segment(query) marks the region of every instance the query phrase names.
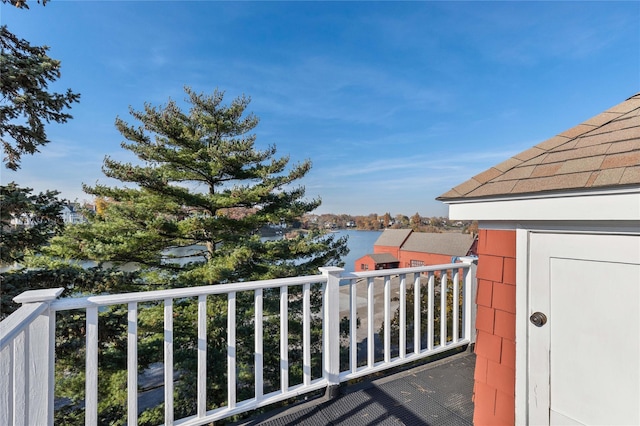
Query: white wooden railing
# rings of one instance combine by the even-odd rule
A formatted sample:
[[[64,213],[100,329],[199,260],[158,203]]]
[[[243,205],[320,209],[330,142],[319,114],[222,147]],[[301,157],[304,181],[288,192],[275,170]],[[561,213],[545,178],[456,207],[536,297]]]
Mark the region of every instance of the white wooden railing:
[[[138,355],[138,304],[164,302],[164,396],[165,424],[186,425],[201,425],[324,388],[332,391],[343,382],[469,344],[475,341],[475,266],[469,258],[460,263],[412,268],[369,271],[345,274],[341,268],[329,267],[321,268],[321,275],[144,292],[57,299],[63,289],[28,291],[13,299],[24,305],[0,324],[0,425],[54,424],[55,322],[56,312],[77,309],[85,310],[86,352],[85,425],[98,424],[98,320],[100,310],[109,305],[127,305],[127,425],[137,425],[139,410]],[[197,409],[194,416],[174,420],[173,302],[185,298],[197,298],[198,309],[197,330]],[[227,295],[227,405],[212,409],[207,408],[207,298],[211,295]],[[237,401],[236,352],[236,298],[241,292],[253,292],[255,316],[253,320],[255,337],[254,375],[255,389],[253,398]],[[280,289],[280,386],[278,390],[264,394],[263,371],[264,366],[263,293],[267,289]],[[300,287],[302,296],[302,383],[289,384],[289,349],[288,313],[290,300],[289,288]],[[311,373],[311,321],[322,313],[322,376],[314,378]],[[313,285],[322,285],[322,306],[312,311],[310,293]],[[398,316],[398,338],[392,343],[391,320],[394,313]],[[348,338],[341,337],[340,322],[346,315],[349,325]],[[341,349],[348,345],[348,366],[341,371]],[[407,312],[407,295],[413,293],[413,312]],[[376,318],[382,316],[382,337],[376,331]],[[448,303],[452,321],[448,321],[447,293],[452,293],[454,303]],[[359,320],[366,321],[366,333],[357,326]],[[358,358],[358,348],[366,351],[366,359]],[[434,313],[439,303],[440,316],[436,320]],[[407,339],[407,332],[411,326],[414,334]],[[439,330],[433,328],[438,320],[440,324]],[[427,292],[425,306],[422,292]]]

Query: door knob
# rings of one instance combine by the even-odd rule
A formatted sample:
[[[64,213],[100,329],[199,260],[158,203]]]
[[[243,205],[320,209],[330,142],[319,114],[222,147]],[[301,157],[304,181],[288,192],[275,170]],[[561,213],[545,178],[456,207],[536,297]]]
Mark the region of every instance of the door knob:
[[[540,312],[534,312],[530,317],[530,322],[534,325],[538,327],[541,327],[546,324],[547,320],[547,319],[546,315]]]

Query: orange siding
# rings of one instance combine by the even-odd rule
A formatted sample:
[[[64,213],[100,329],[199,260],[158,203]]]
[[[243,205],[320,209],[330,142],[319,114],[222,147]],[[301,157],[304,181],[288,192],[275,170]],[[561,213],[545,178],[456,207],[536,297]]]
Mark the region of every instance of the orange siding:
[[[375,270],[375,261],[368,255],[366,255],[354,261],[354,271],[357,272],[368,270]],[[366,269],[362,267],[363,264],[366,265]]]
[[[501,425],[513,426],[515,422],[515,259],[516,231],[480,230],[478,248],[479,257],[477,274],[478,288],[476,301],[478,308],[476,321],[477,337],[475,350],[476,354],[476,370],[474,376],[474,426]]]
[[[447,264],[451,263],[451,256],[447,255],[419,252],[408,251],[404,250],[399,250],[399,256],[397,256],[400,262],[400,267],[411,267],[411,260],[421,261],[424,262],[424,265],[432,265]]]
[[[374,245],[374,254],[383,253],[389,253],[393,255],[397,259],[399,259],[399,251],[400,251],[399,247],[395,246],[388,246]]]

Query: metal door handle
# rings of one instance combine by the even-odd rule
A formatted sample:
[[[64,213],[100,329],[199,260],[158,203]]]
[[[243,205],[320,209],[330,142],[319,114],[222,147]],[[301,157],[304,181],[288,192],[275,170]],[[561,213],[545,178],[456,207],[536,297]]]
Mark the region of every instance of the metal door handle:
[[[541,327],[546,324],[547,320],[547,318],[545,314],[540,312],[534,312],[530,317],[530,322],[534,325],[538,327]]]

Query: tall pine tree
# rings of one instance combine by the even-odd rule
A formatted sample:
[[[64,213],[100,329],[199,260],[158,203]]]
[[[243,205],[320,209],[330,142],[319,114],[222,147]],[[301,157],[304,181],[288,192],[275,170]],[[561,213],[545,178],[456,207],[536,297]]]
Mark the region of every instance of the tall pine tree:
[[[80,95],[68,89],[66,93],[49,92],[47,85],[61,77],[60,62],[47,56],[48,46],[35,46],[11,33],[4,24],[0,29],[0,140],[4,154],[3,161],[6,167],[16,171],[20,166],[20,159],[23,154],[33,154],[50,141],[46,135],[44,122],[52,122],[63,123],[73,117],[65,111],[75,102],[79,101]]]
[[[95,260],[110,266],[133,262],[141,267],[137,289],[211,284],[311,274],[317,274],[320,266],[339,264],[347,251],[346,239],[336,239],[332,234],[310,233],[274,240],[261,239],[260,229],[271,224],[291,224],[319,205],[321,200],[304,201],[305,189],[295,183],[311,170],[309,160],[288,168],[289,157],[276,157],[274,145],[262,150],[255,147],[257,118],[245,112],[250,100],[243,96],[223,104],[224,93],[216,90],[212,95],[197,94],[186,88],[189,112],[183,112],[173,100],[160,107],[145,105],[143,112],[130,110],[137,127],[117,118],[116,126],[126,140],[121,146],[139,158],[135,163],[123,163],[107,157],[102,168],[106,175],[124,183],[114,188],[106,185],[86,186],[84,190],[98,198],[96,212],[88,212],[89,223],[68,226],[61,236],[53,238],[47,252],[58,258]],[[99,418],[102,423],[122,424],[123,389],[126,381],[126,358],[122,356],[126,339],[122,326],[126,313],[120,306],[100,312],[101,327],[100,396]],[[197,305],[194,299],[175,302],[174,368],[181,373],[176,385],[174,404],[176,418],[194,414],[195,353],[194,348]],[[222,406],[227,398],[224,383],[226,351],[226,299],[212,296],[207,301],[208,364],[207,407]],[[82,396],[77,385],[84,379],[73,348],[82,343],[82,333],[72,332],[61,349],[57,387],[60,396],[72,402],[57,412],[57,421],[67,424],[81,423]],[[238,294],[237,339],[237,360],[240,398],[250,398],[253,391],[253,297],[249,291]],[[279,290],[265,291],[264,305],[265,333],[264,385],[266,393],[279,379]],[[145,304],[139,311],[139,368],[144,369],[156,360],[161,350],[163,313],[161,304]],[[292,288],[289,303],[291,366],[301,359],[301,341],[295,339],[296,324],[301,324],[302,301]],[[141,415],[140,424],[157,424],[163,421],[162,406],[150,407]],[[319,289],[313,288],[312,327],[315,337],[320,333]],[[312,343],[314,366],[321,366],[321,340],[318,336]],[[116,281],[107,282],[110,293],[119,291]],[[130,291],[131,279],[123,279],[123,291]],[[302,373],[292,367],[291,381]],[[73,291],[92,292],[91,288],[76,287]]]
[[[49,85],[56,82],[61,76],[61,62],[48,56],[48,46],[35,46],[8,30],[5,24],[0,29],[0,144],[2,148],[2,167],[0,187],[0,267],[15,263],[23,264],[27,256],[37,253],[52,235],[62,229],[61,210],[64,202],[57,198],[59,193],[53,189],[33,195],[33,190],[10,181],[10,173],[20,168],[22,156],[36,154],[42,146],[50,142],[46,132],[49,122],[64,123],[73,117],[67,111],[73,104],[79,101],[80,95],[69,90],[60,93],[50,90]],[[48,274],[30,269],[11,269],[0,272],[0,318],[8,315],[18,307],[11,299],[23,291],[52,286],[60,283],[54,279],[55,272]],[[2,4],[10,4],[19,8],[28,9],[26,1],[2,0]],[[45,4],[46,0],[36,2]]]
[[[185,88],[190,110],[184,113],[172,99],[161,108],[146,104],[143,111],[130,110],[131,115],[141,124],[133,126],[118,118],[115,125],[126,140],[121,146],[136,155],[139,162],[123,163],[107,157],[103,166],[104,175],[127,184],[121,187],[85,186],[85,191],[105,201],[102,211],[92,216],[88,224],[70,227],[64,236],[53,240],[48,253],[58,256],[122,263],[133,262],[155,270],[170,270],[173,276],[179,276],[181,285],[208,284],[316,273],[318,267],[338,264],[346,251],[346,241],[314,233],[273,241],[262,241],[259,229],[272,224],[291,224],[320,205],[320,199],[305,201],[305,188],[294,184],[310,171],[311,163],[307,160],[288,169],[289,157],[276,157],[276,146],[259,149],[255,147],[256,136],[252,132],[258,124],[258,118],[245,112],[250,99],[242,95],[227,105],[223,104],[224,92],[216,90],[212,95],[197,94]]]

